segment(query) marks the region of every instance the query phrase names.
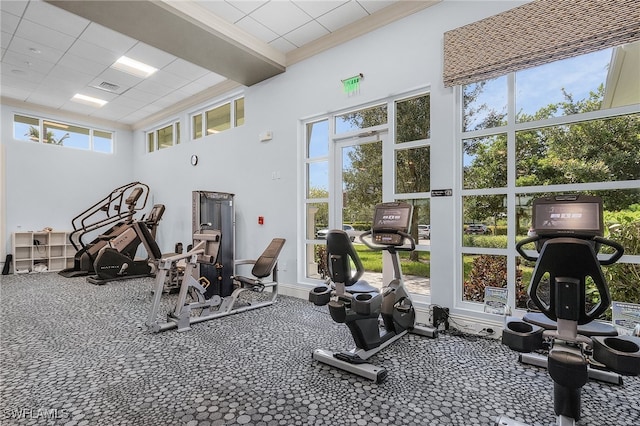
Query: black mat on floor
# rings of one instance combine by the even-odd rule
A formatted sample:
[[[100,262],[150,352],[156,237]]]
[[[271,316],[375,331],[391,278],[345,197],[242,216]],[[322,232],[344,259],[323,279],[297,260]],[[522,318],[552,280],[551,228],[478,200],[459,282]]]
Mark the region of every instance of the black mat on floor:
[[[387,380],[380,385],[318,363],[310,356],[315,348],[345,349],[353,346],[346,326],[334,323],[325,309],[299,299],[281,296],[275,305],[194,325],[191,331],[179,333],[174,330],[158,334],[150,334],[144,325],[150,308],[152,279],[138,279],[93,286],[81,278],[66,279],[53,273],[1,276],[0,290],[1,321],[0,352],[0,425],[237,425],[490,425],[502,414],[533,425],[554,424],[552,382],[545,370],[517,363],[517,354],[495,340],[441,334],[436,340],[409,334],[371,359],[388,370]],[[621,386],[591,381],[583,389],[581,426],[640,425],[640,378],[632,377]]]

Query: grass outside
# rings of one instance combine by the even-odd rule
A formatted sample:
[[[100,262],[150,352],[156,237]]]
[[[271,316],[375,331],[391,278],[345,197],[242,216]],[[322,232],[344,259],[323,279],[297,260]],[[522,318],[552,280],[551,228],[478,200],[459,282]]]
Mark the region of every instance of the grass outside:
[[[427,277],[430,277],[430,252],[419,251],[419,261],[413,261],[409,260],[410,256],[410,252],[399,252],[401,262],[401,266],[403,274]],[[370,250],[365,246],[361,244],[355,244],[354,247],[363,264],[365,270],[373,272],[382,272],[382,252]]]

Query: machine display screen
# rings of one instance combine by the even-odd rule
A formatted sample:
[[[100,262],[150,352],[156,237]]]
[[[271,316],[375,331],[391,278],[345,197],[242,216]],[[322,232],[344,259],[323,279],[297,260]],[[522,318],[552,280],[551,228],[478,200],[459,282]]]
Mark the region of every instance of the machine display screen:
[[[602,232],[602,207],[601,202],[596,201],[590,202],[578,202],[546,202],[538,204],[534,203],[533,220],[535,230],[538,234],[542,234],[552,232],[575,232],[579,233],[584,232],[598,234]]]
[[[391,203],[388,205],[379,205],[376,207],[373,226],[373,233],[382,232],[397,231],[408,232],[411,218],[411,205],[404,203]]]

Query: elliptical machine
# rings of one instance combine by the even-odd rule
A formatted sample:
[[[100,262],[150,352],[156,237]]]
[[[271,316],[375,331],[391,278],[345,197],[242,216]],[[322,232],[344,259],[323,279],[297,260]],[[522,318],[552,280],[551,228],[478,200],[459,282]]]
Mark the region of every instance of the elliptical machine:
[[[624,249],[619,243],[603,238],[602,201],[600,197],[577,195],[564,195],[537,199],[533,203],[533,222],[536,235],[518,242],[515,248],[522,257],[536,263],[527,293],[541,313],[526,313],[522,320],[509,316],[502,337],[502,343],[521,353],[520,361],[548,368],[554,383],[554,406],[558,425],[573,425],[580,418],[581,404],[581,389],[590,378],[622,384],[621,375],[640,375],[640,339],[632,336],[619,336],[612,325],[594,322],[611,304],[610,293],[600,266],[613,264],[623,255]],[[587,281],[593,282],[601,300],[594,306],[586,306]],[[519,426],[523,424],[502,416],[495,423],[501,426]],[[599,260],[597,255],[602,245],[613,249],[613,254]],[[531,256],[522,247],[533,242],[540,256]],[[547,357],[528,353],[545,347],[549,349]],[[549,285],[548,292],[542,289],[547,276]]]
[[[394,277],[388,285],[379,290],[361,278],[364,272],[364,267],[348,235],[342,230],[330,230],[327,235],[327,263],[329,271],[329,278],[327,285],[314,288],[309,295],[309,300],[317,306],[328,305],[331,317],[336,322],[346,324],[350,331],[357,346],[352,350],[335,352],[317,348],[313,353],[313,358],[318,361],[380,383],[387,377],[387,370],[367,362],[368,359],[409,332],[433,338],[437,336],[437,329],[430,327],[417,326],[415,322],[415,311],[410,295],[404,285],[398,252],[415,250],[415,241],[408,233],[412,212],[412,205],[400,202],[376,204],[372,229],[360,235],[360,241],[373,250],[387,252],[391,255]],[[351,269],[351,261],[356,267],[355,273]]]

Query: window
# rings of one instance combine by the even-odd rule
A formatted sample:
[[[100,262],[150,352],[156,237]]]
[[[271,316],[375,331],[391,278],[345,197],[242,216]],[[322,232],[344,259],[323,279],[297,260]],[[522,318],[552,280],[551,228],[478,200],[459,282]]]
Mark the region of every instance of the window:
[[[637,63],[623,62],[621,52],[640,49],[639,42],[511,73],[495,79],[460,87],[461,210],[460,219],[460,274],[459,303],[483,302],[485,286],[508,287],[510,307],[526,308],[526,292],[533,266],[515,254],[515,243],[526,237],[531,226],[531,204],[535,198],[566,193],[580,193],[602,196],[604,204],[605,237],[620,241],[626,247],[624,261],[606,268],[613,300],[640,304],[640,289],[629,292],[629,277],[640,273],[640,170],[640,88],[636,78],[627,79],[627,75],[638,75]],[[464,306],[470,309],[482,309],[472,303]]]
[[[407,288],[416,295],[430,296],[430,271],[430,93],[418,92],[399,97],[394,97],[373,105],[320,117],[304,123],[305,145],[304,167],[305,185],[303,217],[306,254],[305,277],[311,279],[325,279],[327,273],[324,256],[325,229],[346,228],[361,258],[365,258],[366,278],[374,285],[382,281],[382,254],[370,250],[359,241],[358,235],[371,228],[373,205],[383,201],[402,201],[414,205],[411,232],[418,248],[410,253],[405,252],[401,255]],[[390,157],[388,161],[383,158],[386,153]],[[396,123],[391,130],[390,122]]]
[[[15,114],[14,117],[14,139],[54,145],[103,153],[113,153],[113,132],[109,131],[90,128],[56,120],[52,120]]]
[[[180,143],[180,121],[175,121],[175,122],[147,132],[147,148],[148,152],[154,152],[154,151],[171,147]]]
[[[216,134],[234,127],[238,127],[244,124],[245,117],[244,106],[244,98],[240,97],[206,109],[203,111],[193,114],[191,118],[192,130],[191,134],[193,139],[199,139],[205,136]]]

